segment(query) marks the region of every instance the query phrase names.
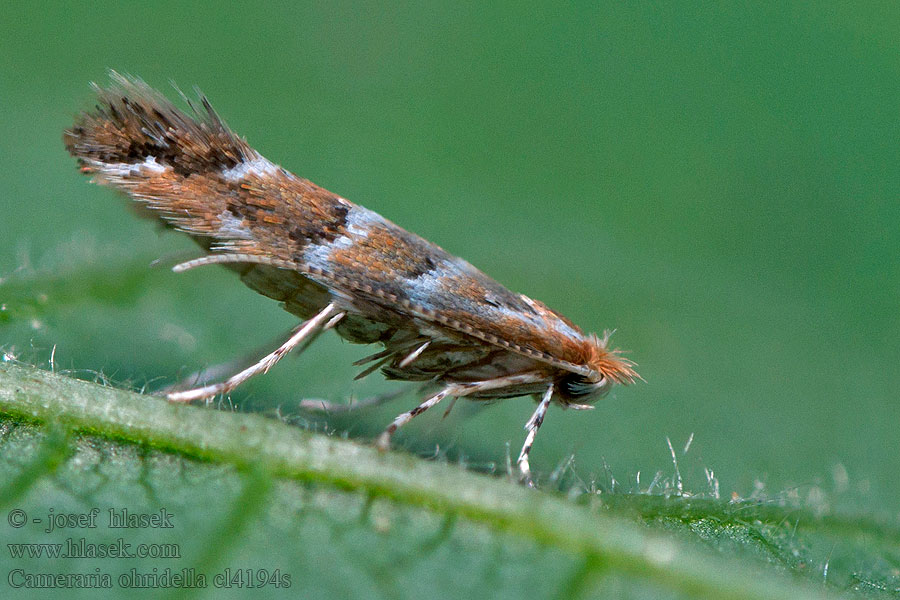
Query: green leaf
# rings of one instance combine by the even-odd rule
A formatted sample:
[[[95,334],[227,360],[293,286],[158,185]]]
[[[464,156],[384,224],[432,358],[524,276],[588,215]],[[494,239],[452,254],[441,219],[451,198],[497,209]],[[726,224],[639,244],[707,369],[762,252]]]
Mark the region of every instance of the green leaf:
[[[3,572],[109,574],[116,595],[140,573],[158,576],[147,585],[165,585],[166,568],[190,581],[204,573],[207,587],[188,590],[200,596],[213,594],[214,582],[262,586],[253,590],[267,597],[421,597],[438,588],[445,596],[581,598],[599,594],[641,597],[808,598],[826,596],[826,586],[802,582],[808,550],[826,539],[857,548],[870,546],[868,559],[897,560],[896,535],[864,525],[825,520],[787,508],[684,498],[585,493],[569,499],[556,492],[527,489],[506,479],[469,472],[455,465],[394,452],[383,453],[357,442],[315,434],[260,416],[169,404],[162,400],[8,363],[0,365],[0,410],[4,415],[0,477],[7,544],[61,543],[82,538],[88,543],[169,544],[161,549],[177,549],[178,558],[11,558],[9,545],[4,551]],[[97,528],[69,527],[46,532],[46,521],[13,528],[8,517],[16,508],[32,516],[99,513]],[[105,525],[110,511],[171,515],[173,528],[111,529]]]

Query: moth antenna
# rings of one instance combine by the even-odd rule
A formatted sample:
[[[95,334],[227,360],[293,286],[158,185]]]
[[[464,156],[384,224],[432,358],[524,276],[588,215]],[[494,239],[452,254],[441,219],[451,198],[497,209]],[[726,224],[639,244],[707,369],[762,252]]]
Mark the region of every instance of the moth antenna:
[[[229,264],[240,263],[257,264],[286,269],[296,269],[297,265],[293,262],[279,259],[273,257],[248,254],[233,254],[212,254],[182,262],[172,267],[173,272],[180,273],[197,267],[215,264]]]

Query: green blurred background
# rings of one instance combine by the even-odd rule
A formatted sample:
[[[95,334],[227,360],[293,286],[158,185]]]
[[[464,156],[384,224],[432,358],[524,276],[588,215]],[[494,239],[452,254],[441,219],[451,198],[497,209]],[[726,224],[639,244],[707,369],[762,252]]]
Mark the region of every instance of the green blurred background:
[[[628,349],[647,382],[619,389],[589,413],[551,410],[533,455],[534,467],[547,474],[574,453],[574,472],[586,482],[628,491],[672,470],[666,437],[679,449],[693,433],[693,445],[682,461],[687,490],[707,492],[703,467],[715,470],[723,496],[784,493],[894,518],[900,513],[900,397],[900,146],[900,5],[753,3],[749,6],[679,3],[665,7],[586,3],[411,4],[293,3],[242,6],[94,2],[89,5],[48,4],[32,11],[7,5],[0,29],[0,261],[0,301],[12,316],[23,285],[41,305],[31,318],[10,318],[0,329],[0,347],[24,361],[46,364],[54,344],[57,367],[90,378],[93,371],[136,386],[161,383],[262,346],[295,323],[278,305],[247,290],[228,272],[213,269],[175,275],[149,261],[191,249],[190,242],[136,218],[112,192],[88,185],[62,147],[61,134],[78,110],[93,106],[88,81],[107,82],[107,68],[138,75],[175,98],[170,80],[187,90],[198,84],[230,125],[271,160],[387,217],[465,258],[509,287],[544,301],[591,331],[616,328],[615,345]],[[393,387],[377,375],[353,384],[351,362],[370,351],[331,337],[231,396],[242,409],[294,414],[299,398],[361,396]],[[520,398],[478,410],[460,405],[449,419],[424,415],[398,441],[417,452],[445,451],[483,469],[517,451],[533,404]],[[415,401],[409,397],[378,410],[327,421],[301,414],[299,423],[369,437]]]

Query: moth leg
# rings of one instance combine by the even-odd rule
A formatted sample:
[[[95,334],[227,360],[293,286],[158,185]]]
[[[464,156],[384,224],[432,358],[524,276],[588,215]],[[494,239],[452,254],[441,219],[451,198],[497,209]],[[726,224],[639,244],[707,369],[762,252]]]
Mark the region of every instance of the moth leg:
[[[400,388],[385,393],[365,398],[352,403],[333,403],[323,399],[313,398],[300,400],[299,408],[306,410],[333,414],[354,411],[379,406],[396,398],[407,392],[408,388]]]
[[[269,349],[282,343],[283,333],[278,339],[274,339],[245,356],[202,368],[182,378],[178,382],[167,385],[156,390],[156,394],[165,395],[205,385],[210,382],[223,379],[246,368],[259,362],[261,358],[269,353]]]
[[[449,406],[448,406],[443,415],[442,418],[446,419],[447,418],[454,407],[458,399],[459,398],[455,396],[451,398]]]
[[[553,395],[554,387],[551,383],[545,392],[533,414],[525,426],[527,433],[525,441],[517,461],[521,476],[521,480],[527,482],[529,486],[534,487],[530,468],[529,457],[537,432],[542,424]]]
[[[166,394],[167,399],[174,402],[188,402],[229,392],[251,377],[260,373],[265,373],[284,356],[312,335],[314,337],[323,330],[337,323],[336,317],[344,313],[335,314],[336,308],[334,304],[330,303],[316,315],[293,330],[288,339],[277,348],[255,363],[235,374],[223,382],[204,386],[184,391],[173,392]],[[322,325],[331,316],[331,320]]]
[[[413,352],[409,353],[399,364],[399,368],[404,368],[411,364],[415,359],[419,357],[426,348],[431,344],[431,339],[423,343],[416,348]]]
[[[379,437],[376,443],[378,448],[384,450],[389,448],[391,436],[400,427],[408,423],[411,419],[437,404],[447,396],[462,397],[488,390],[503,388],[510,386],[533,383],[544,379],[540,373],[529,372],[520,374],[506,376],[474,382],[452,384],[448,385],[413,409],[397,416],[394,420]],[[547,394],[547,404],[552,394],[552,385]]]
[[[453,392],[458,391],[457,386],[450,385],[444,388],[424,401],[419,405],[411,410],[398,415],[379,437],[376,442],[376,446],[381,450],[387,450],[390,446],[390,441],[392,436],[397,429],[428,409],[436,405],[447,396]]]

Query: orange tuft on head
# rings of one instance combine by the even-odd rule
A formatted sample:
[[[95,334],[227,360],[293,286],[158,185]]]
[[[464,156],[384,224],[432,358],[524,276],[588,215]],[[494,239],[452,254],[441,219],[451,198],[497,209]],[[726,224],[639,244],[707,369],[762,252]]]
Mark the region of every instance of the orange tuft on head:
[[[594,334],[590,335],[584,347],[584,364],[607,379],[620,384],[629,384],[641,378],[633,368],[635,366],[633,362],[621,356],[619,349],[608,349],[608,342],[611,332],[607,331],[602,338]]]

